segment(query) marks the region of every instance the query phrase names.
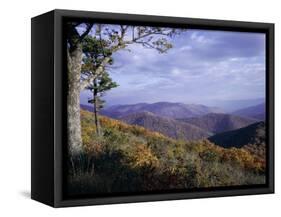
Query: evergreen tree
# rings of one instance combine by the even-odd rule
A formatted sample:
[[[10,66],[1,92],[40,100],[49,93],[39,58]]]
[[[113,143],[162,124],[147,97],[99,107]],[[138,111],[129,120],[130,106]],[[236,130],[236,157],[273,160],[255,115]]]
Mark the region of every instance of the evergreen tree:
[[[107,47],[109,42],[106,40],[97,39],[96,37],[86,36],[82,44],[84,56],[81,71],[81,80],[83,81],[89,77],[93,77],[93,79],[87,84],[86,88],[92,92],[92,98],[87,102],[93,104],[94,118],[96,129],[97,135],[101,135],[100,122],[99,124],[98,114],[99,110],[104,106],[105,101],[100,98],[105,94],[105,92],[112,88],[117,87],[116,83],[112,81],[107,71],[105,71],[105,67],[97,74],[97,69],[100,65],[103,59],[111,55],[110,51]],[[112,57],[110,57],[109,66],[113,63]]]
[[[167,52],[172,46],[169,39],[183,31],[179,29],[142,26],[116,25],[108,25],[79,22],[69,22],[67,25],[67,58],[68,80],[67,110],[68,114],[68,143],[72,154],[79,154],[82,149],[82,143],[80,117],[80,92],[92,84],[95,79],[102,75],[106,67],[112,63],[112,55],[121,50],[129,50],[129,46],[133,44],[138,44],[150,49],[154,49],[161,53]],[[83,64],[85,69],[86,65],[82,58],[90,56],[95,58],[96,65],[92,63],[90,70],[83,70]],[[86,45],[88,41],[90,45]],[[82,27],[84,30],[80,31]]]
[[[93,80],[93,83],[87,87],[92,93],[92,98],[88,100],[88,103],[92,103],[93,104],[94,118],[96,128],[96,132],[100,137],[101,133],[101,129],[98,114],[101,108],[102,109],[103,108],[105,101],[106,100],[102,100],[102,95],[103,97],[107,90],[108,91],[113,88],[115,88],[118,86],[116,82],[112,81],[112,80],[109,75],[108,72],[104,71],[104,73],[100,76]]]

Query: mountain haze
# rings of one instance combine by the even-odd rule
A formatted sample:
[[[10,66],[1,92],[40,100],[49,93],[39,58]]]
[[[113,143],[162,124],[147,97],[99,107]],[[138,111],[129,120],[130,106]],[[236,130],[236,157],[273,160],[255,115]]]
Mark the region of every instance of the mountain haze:
[[[232,113],[235,115],[239,115],[239,116],[255,118],[261,120],[265,120],[265,103],[261,103],[261,104],[256,105],[237,110],[234,112]]]
[[[231,113],[237,110],[239,110],[248,107],[254,106],[265,102],[265,99],[263,98],[255,98],[257,99],[252,99],[234,100],[216,100],[206,101],[205,103],[206,105],[215,106],[224,109],[226,112]]]
[[[194,125],[209,132],[211,132],[215,134],[218,133],[232,130],[241,128],[251,124],[258,121],[255,119],[242,117],[228,114],[212,113],[211,113],[198,117],[188,118],[184,119],[180,119],[180,121]]]
[[[121,117],[119,119],[129,124],[141,126],[152,131],[155,131],[172,138],[176,139],[191,140],[195,140],[209,137],[212,134],[204,130],[203,130],[196,126],[169,118],[157,116],[154,114],[150,112],[142,112],[138,113],[130,114],[129,115]]]
[[[106,108],[101,111],[101,114],[113,118],[119,118],[125,115],[142,112],[150,112],[156,115],[163,117],[167,117],[176,119],[193,117],[203,115],[209,113],[222,113],[223,111],[216,107],[210,107],[202,105],[194,104],[173,103],[167,102],[158,102],[150,104],[146,103],[142,103],[130,105],[117,105]]]
[[[91,105],[80,104],[80,108],[87,111],[92,112],[94,111],[93,106]]]

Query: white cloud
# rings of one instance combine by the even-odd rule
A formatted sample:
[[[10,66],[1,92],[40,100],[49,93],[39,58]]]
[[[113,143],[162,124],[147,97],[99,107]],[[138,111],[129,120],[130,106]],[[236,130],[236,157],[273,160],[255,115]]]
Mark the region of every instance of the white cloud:
[[[257,97],[264,92],[265,70],[264,56],[259,54],[262,47],[258,49],[255,44],[250,46],[256,48],[253,52],[249,52],[248,43],[245,42],[240,45],[241,39],[245,40],[245,36],[239,38],[231,33],[190,30],[173,41],[174,47],[165,54],[160,54],[156,51],[152,49],[147,49],[141,46],[134,44],[127,47],[132,51],[120,51],[114,54],[114,65],[110,71],[114,80],[121,86],[114,88],[107,96],[109,102],[116,103],[146,102],[163,101],[172,99],[177,101],[186,102],[193,100],[201,101],[212,98],[228,99],[246,97],[252,98]],[[251,38],[245,41],[252,41],[255,37]]]
[[[171,72],[172,75],[177,76],[182,74],[182,71],[181,70],[177,68],[173,68]]]
[[[192,47],[188,45],[186,46],[184,46],[179,49],[181,51],[188,51],[192,50]]]
[[[213,43],[215,41],[209,37],[207,39],[207,37],[203,35],[198,32],[193,32],[190,37],[190,39],[198,43],[203,44]]]

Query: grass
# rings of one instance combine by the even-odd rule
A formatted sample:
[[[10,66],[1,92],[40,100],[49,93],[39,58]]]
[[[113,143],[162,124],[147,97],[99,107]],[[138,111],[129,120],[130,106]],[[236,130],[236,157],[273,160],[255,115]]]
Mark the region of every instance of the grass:
[[[190,142],[171,139],[159,133],[150,131],[142,127],[132,126],[119,121],[104,117],[101,117],[101,123],[103,136],[99,137],[95,134],[95,129],[93,123],[93,117],[91,113],[82,110],[81,115],[82,133],[84,149],[80,156],[70,156],[68,164],[68,195],[80,195],[106,193],[135,192],[142,192],[162,190],[202,188],[207,187],[234,186],[238,185],[265,184],[265,160],[260,156],[246,149],[239,149],[235,148],[227,149],[217,146],[207,140],[192,141]]]

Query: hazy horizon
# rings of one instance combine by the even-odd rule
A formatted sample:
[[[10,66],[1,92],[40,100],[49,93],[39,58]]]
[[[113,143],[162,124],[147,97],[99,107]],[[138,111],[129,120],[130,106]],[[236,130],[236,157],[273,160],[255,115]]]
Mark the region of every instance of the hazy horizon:
[[[264,99],[266,98],[252,98],[254,99],[249,99],[231,100],[214,100],[211,102],[209,101],[205,103],[195,102],[189,102],[171,101],[160,101],[148,102],[144,101],[135,103],[129,103],[131,102],[125,103],[120,103],[110,104],[108,101],[108,106],[123,105],[133,105],[145,103],[146,104],[164,103],[176,103],[187,104],[191,104],[202,105],[211,106],[217,102],[233,102],[238,101],[236,102],[243,101],[257,101],[259,105],[259,102],[261,102],[261,103],[266,100]],[[88,100],[88,98],[85,98],[89,96],[90,98],[90,95],[86,94],[85,97],[83,96],[80,97],[80,104],[87,105],[92,105],[92,104],[87,102]]]

